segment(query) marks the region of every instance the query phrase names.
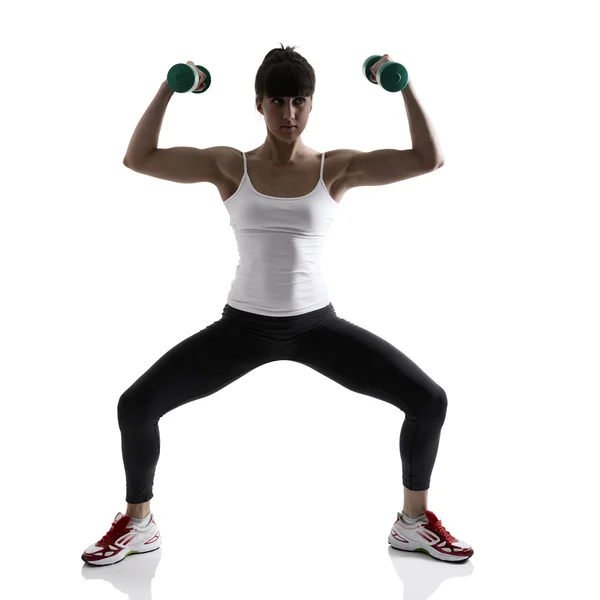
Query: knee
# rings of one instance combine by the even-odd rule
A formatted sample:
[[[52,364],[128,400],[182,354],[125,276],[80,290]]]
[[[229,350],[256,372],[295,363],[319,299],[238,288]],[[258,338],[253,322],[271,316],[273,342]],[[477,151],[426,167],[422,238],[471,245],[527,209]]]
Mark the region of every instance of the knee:
[[[121,425],[125,423],[128,417],[133,411],[131,396],[126,392],[120,396],[117,406],[117,414],[119,425]]]
[[[447,410],[448,402],[446,393],[444,389],[440,387],[435,395],[433,404],[434,412],[435,416],[440,419],[442,423],[445,421]]]
[[[425,421],[441,425],[445,422],[448,402],[446,392],[439,386],[435,385],[421,388],[410,400],[410,402],[403,402],[397,405],[400,409],[404,411],[407,419],[412,422]]]
[[[132,424],[138,424],[144,421],[145,417],[144,412],[145,412],[144,408],[148,403],[143,401],[139,394],[134,393],[131,388],[130,388],[120,396],[117,406],[117,414],[119,426],[122,428]]]
[[[421,417],[441,422],[443,424],[446,417],[448,401],[447,399],[447,395],[444,389],[438,386],[429,396],[428,400],[425,404]]]

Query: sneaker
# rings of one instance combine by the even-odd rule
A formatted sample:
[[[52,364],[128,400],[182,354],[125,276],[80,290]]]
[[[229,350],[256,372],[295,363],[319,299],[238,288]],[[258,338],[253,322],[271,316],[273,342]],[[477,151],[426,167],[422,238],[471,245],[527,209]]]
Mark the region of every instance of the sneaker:
[[[103,566],[110,565],[120,562],[129,555],[149,552],[160,549],[162,538],[152,515],[148,524],[141,527],[134,524],[129,516],[119,512],[116,516],[108,533],[100,540],[86,549],[81,557],[84,562],[94,566]]]
[[[432,511],[426,511],[425,516],[414,525],[406,523],[401,517],[401,513],[398,513],[398,517],[388,537],[388,543],[394,548],[400,550],[425,553],[439,560],[459,563],[464,562],[473,556],[474,552],[469,545],[455,538],[443,527],[441,522]]]

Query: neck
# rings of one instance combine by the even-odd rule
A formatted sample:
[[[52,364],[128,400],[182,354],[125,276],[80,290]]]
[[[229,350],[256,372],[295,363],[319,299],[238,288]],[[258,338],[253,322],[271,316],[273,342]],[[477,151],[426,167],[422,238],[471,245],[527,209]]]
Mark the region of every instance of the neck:
[[[287,144],[283,143],[278,140],[272,140],[268,138],[265,142],[257,151],[257,155],[267,164],[274,168],[283,168],[293,166],[307,157],[311,155],[310,149],[308,148],[299,140],[292,144]]]

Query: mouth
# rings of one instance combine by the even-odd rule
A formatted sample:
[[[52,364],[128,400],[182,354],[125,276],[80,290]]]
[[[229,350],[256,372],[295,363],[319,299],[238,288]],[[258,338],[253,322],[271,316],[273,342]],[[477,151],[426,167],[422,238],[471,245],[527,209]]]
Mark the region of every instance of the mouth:
[[[289,129],[297,127],[295,126],[281,126],[284,128],[288,128]]]

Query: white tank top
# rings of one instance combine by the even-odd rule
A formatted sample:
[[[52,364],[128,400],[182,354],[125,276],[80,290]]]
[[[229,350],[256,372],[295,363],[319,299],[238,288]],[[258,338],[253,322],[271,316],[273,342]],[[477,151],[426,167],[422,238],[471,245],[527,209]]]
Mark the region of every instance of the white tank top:
[[[279,317],[299,315],[325,307],[330,303],[319,263],[326,236],[335,216],[338,204],[330,195],[323,180],[324,152],[321,157],[320,179],[313,191],[303,197],[283,198],[264,195],[254,188],[248,175],[246,157],[244,153],[244,174],[239,187],[233,195],[223,202],[230,215],[230,224],[236,236],[239,258],[234,280],[227,298],[227,303],[234,308],[256,314]]]

